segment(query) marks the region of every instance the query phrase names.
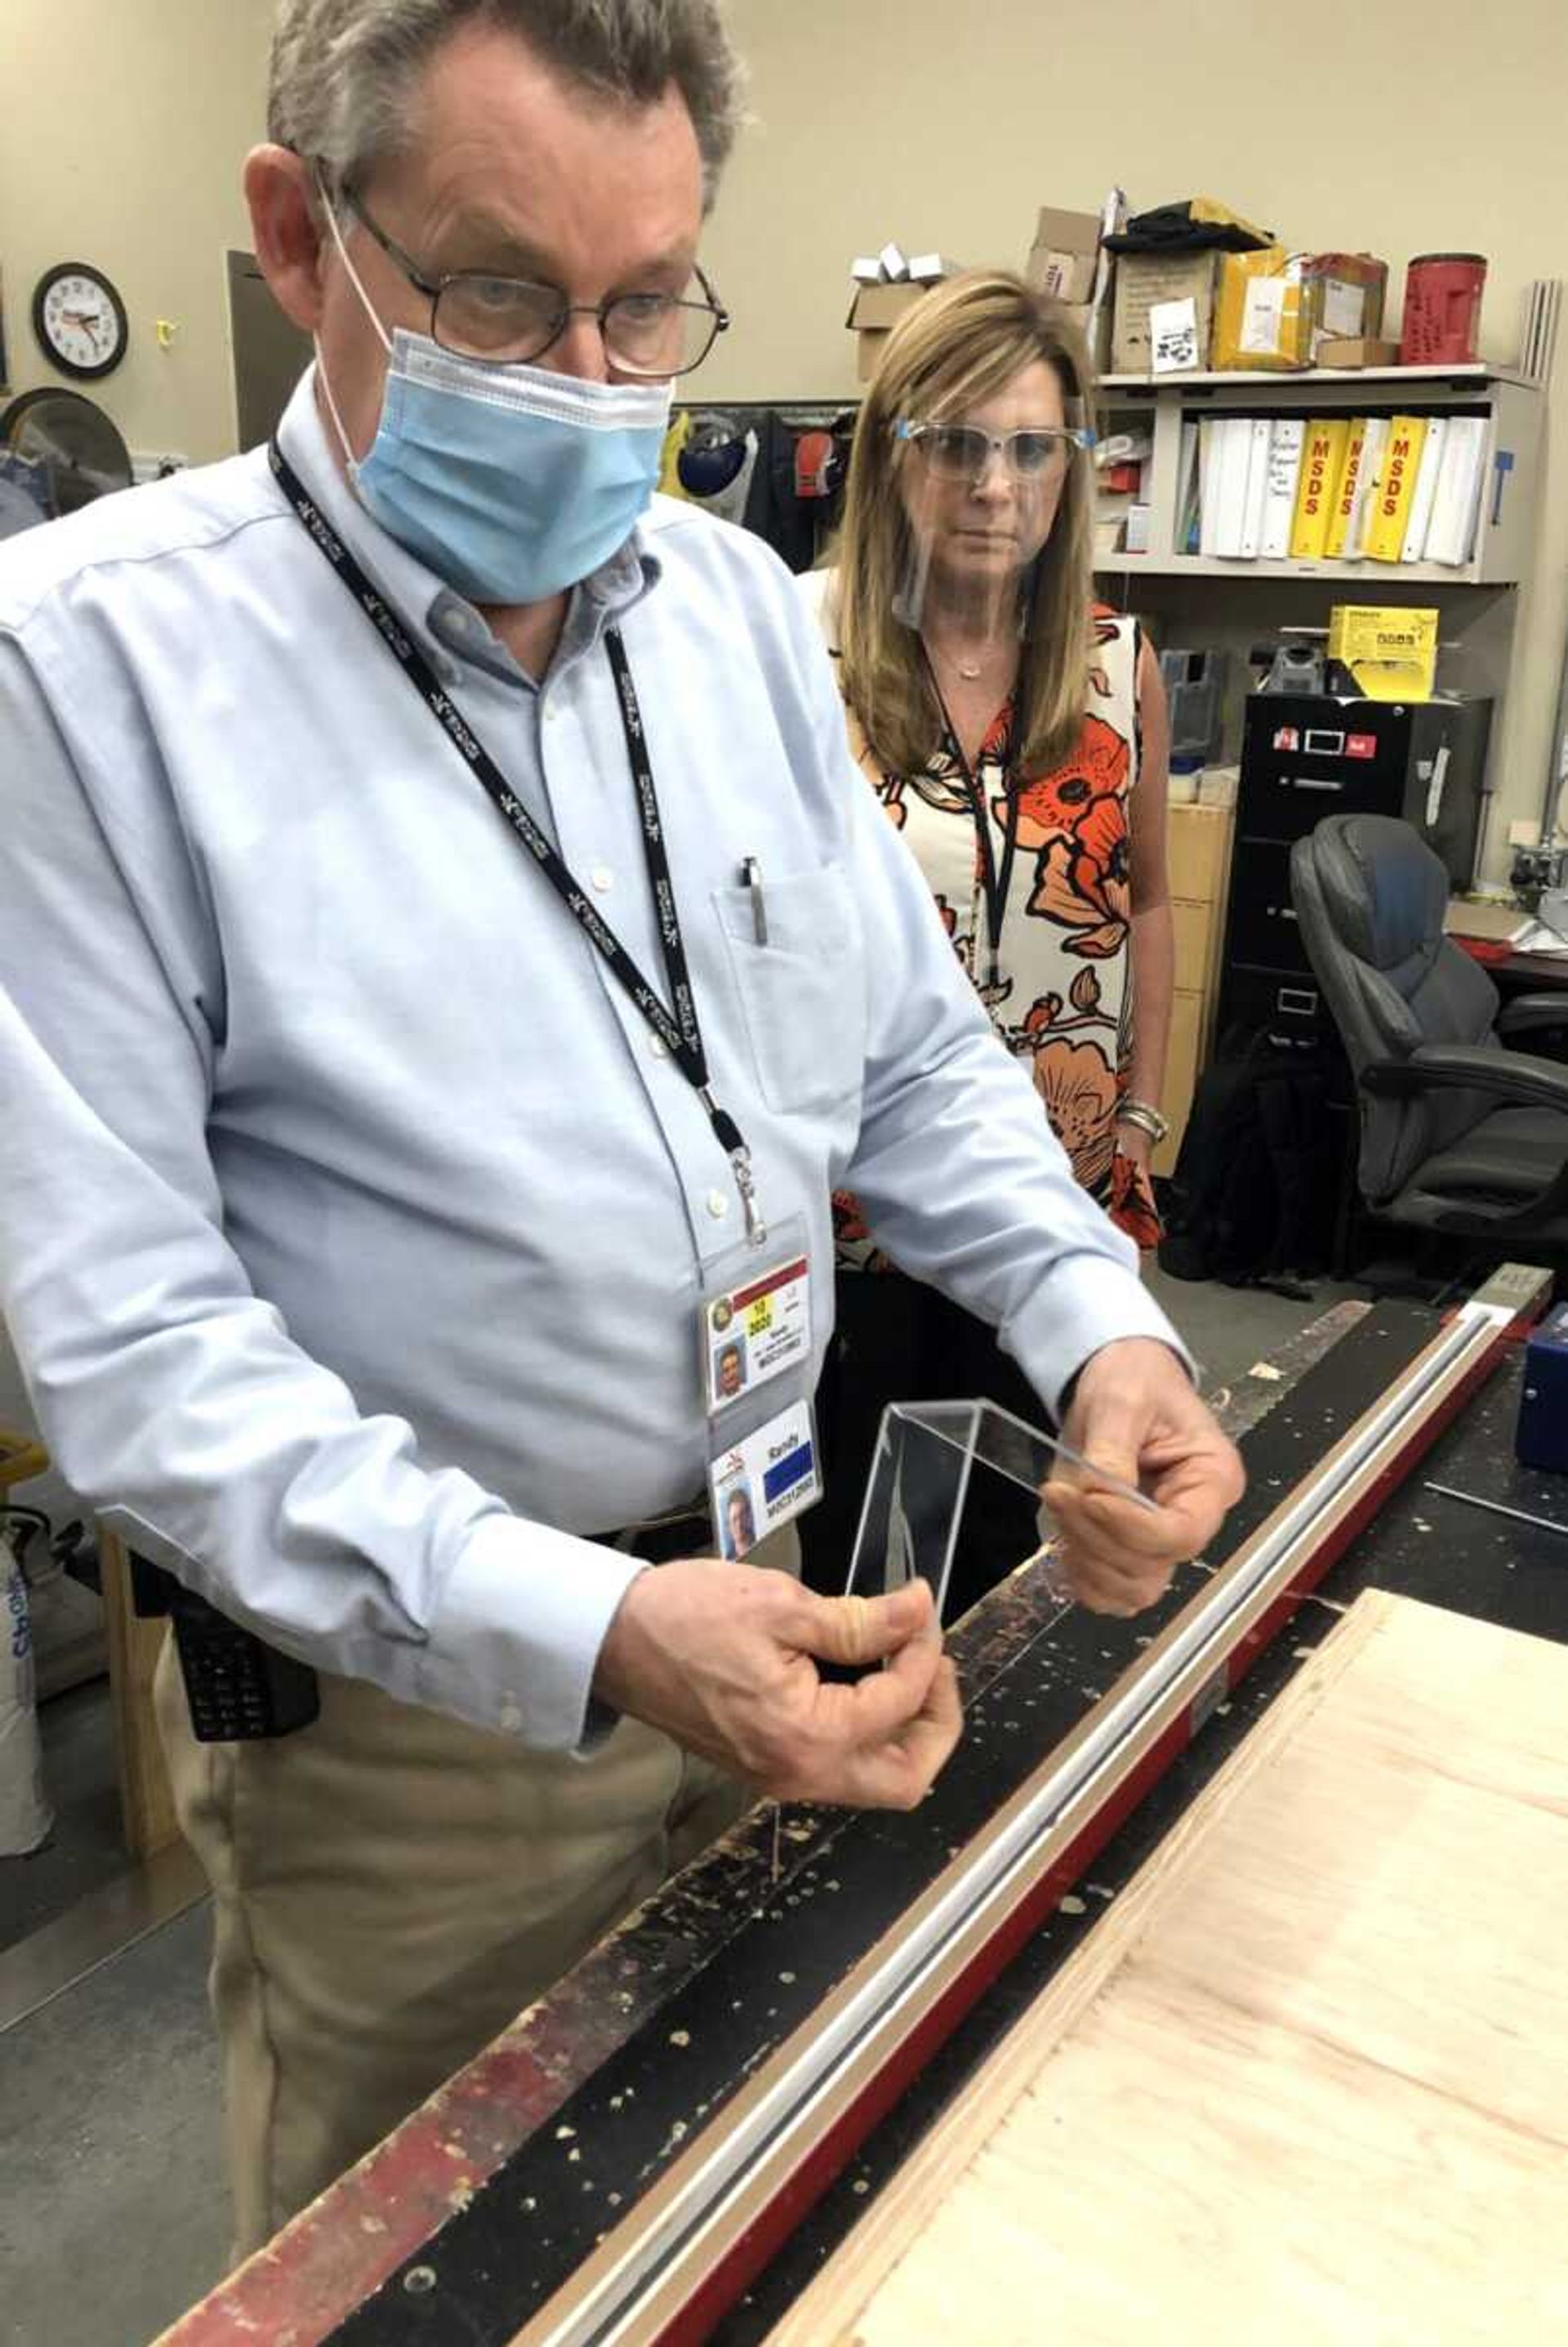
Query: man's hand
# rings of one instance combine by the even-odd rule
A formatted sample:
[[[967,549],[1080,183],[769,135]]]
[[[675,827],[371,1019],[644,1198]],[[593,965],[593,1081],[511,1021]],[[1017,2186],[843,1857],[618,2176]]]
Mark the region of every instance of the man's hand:
[[[1194,1389],[1187,1373],[1170,1348],[1155,1339],[1131,1338],[1114,1342],[1094,1355],[1081,1372],[1063,1430],[1064,1439],[1095,1467],[1141,1489],[1157,1504],[1153,1513],[1109,1493],[1054,1476],[1043,1494],[1061,1531],[1063,1561],[1076,1597],[1094,1612],[1135,1615],[1162,1597],[1177,1565],[1200,1554],[1246,1486],[1239,1457]]]
[[[919,1579],[887,1597],[827,1599],[776,1571],[698,1559],[646,1571],[629,1585],[601,1648],[593,1692],[614,1708],[639,1718],[773,1797],[869,1808],[911,1809],[921,1800],[958,1741],[962,1721],[952,1665],[943,1655],[930,1587]],[[851,1685],[822,1681],[814,1658],[847,1665],[888,1662]]]

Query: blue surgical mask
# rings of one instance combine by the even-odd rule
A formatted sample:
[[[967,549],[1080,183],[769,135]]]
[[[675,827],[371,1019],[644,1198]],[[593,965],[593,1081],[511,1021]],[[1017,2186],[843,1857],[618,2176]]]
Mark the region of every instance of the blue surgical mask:
[[[625,545],[656,487],[672,400],[672,384],[604,384],[566,376],[535,366],[490,364],[448,353],[428,337],[400,329],[389,337],[361,286],[330,210],[331,228],[351,278],[390,355],[376,440],[362,462],[354,460],[317,351],[318,368],[352,481],[368,509],[390,534],[455,589],[476,602],[508,605],[541,602],[587,578]]]

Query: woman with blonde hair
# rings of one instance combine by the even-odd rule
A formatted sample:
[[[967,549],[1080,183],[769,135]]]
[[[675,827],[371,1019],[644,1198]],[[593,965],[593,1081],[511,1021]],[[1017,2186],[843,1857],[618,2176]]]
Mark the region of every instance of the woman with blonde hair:
[[[853,753],[921,866],[958,952],[1008,1050],[1029,1061],[1044,1108],[1081,1182],[1143,1249],[1159,1238],[1149,1160],[1166,1128],[1160,1110],[1174,953],[1166,869],[1166,712],[1157,663],[1136,623],[1094,603],[1093,380],[1081,340],[1062,306],[1011,273],[960,275],[928,292],[892,331],[858,422],[835,568],[801,579],[837,661]],[[876,1391],[956,1390],[958,1375],[1022,1409],[1028,1400],[983,1333],[959,1328],[955,1309],[893,1276],[858,1296],[871,1252],[851,1198],[839,1200],[840,1326],[860,1373],[840,1380],[869,1412]]]
[[[1093,603],[1092,378],[1080,340],[1060,305],[1007,272],[952,278],[926,295],[893,331],[858,422],[836,569],[805,579],[838,661],[853,751],[925,871],[962,958],[1009,1049],[1030,1059],[1044,1106],[1081,1181],[1144,1247],[1158,1236],[1148,1164],[1157,1140],[1172,974],[1172,937],[1165,865],[1167,720],[1156,659],[1135,624]]]

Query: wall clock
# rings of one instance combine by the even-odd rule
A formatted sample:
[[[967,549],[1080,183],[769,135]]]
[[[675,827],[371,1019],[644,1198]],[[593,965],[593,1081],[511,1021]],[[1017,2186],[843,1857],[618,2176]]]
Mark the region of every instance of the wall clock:
[[[65,262],[49,269],[40,280],[33,299],[33,323],[40,344],[54,365],[73,377],[89,379],[106,376],[120,364],[128,347],[128,322],[125,306],[116,288],[102,272],[84,262]]]

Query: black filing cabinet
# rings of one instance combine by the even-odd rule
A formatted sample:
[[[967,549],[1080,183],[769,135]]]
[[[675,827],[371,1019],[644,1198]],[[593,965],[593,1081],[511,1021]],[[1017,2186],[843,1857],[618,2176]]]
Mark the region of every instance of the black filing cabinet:
[[[1454,887],[1468,886],[1474,873],[1492,703],[1485,701],[1402,703],[1258,692],[1247,702],[1218,1020],[1227,1049],[1241,1049],[1262,1035],[1275,1051],[1309,1062],[1326,1080],[1332,1155],[1338,1165],[1334,1268],[1345,1271],[1354,1212],[1359,1121],[1349,1065],[1302,945],[1290,893],[1290,849],[1329,814],[1372,811],[1409,820],[1444,861]]]
[[[1453,886],[1467,887],[1473,876],[1492,705],[1488,701],[1437,701],[1417,704],[1258,692],[1247,704],[1219,1016],[1221,1033],[1265,1031],[1280,1051],[1325,1054],[1342,1070],[1339,1088],[1348,1105],[1351,1094],[1335,1032],[1302,946],[1290,896],[1291,846],[1331,813],[1373,812],[1402,817],[1412,824],[1446,864]]]

